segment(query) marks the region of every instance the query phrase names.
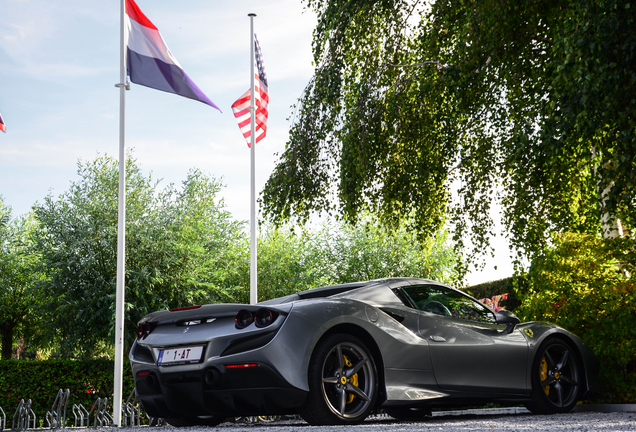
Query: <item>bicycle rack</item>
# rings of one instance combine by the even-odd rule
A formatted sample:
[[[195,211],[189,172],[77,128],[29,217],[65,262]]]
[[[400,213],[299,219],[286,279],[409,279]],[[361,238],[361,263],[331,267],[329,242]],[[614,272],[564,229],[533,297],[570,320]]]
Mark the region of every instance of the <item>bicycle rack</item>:
[[[141,414],[141,409],[137,401],[136,397],[135,390],[133,389],[125,403],[122,404],[122,426],[141,426],[140,416]],[[135,402],[137,403],[135,407]]]
[[[65,392],[61,389],[59,389],[53,404],[51,408],[51,411],[47,411],[46,416],[46,421],[49,428],[54,429],[61,428],[65,427],[66,423],[66,417],[67,407],[70,396],[70,391],[68,388]]]
[[[0,432],[2,432],[5,428],[6,430],[6,415],[1,406],[0,408],[0,412],[2,416],[2,417],[0,420]]]
[[[97,398],[90,412],[81,404],[72,404],[72,410],[74,418],[73,427],[110,427],[114,422],[113,418],[108,411],[108,398]],[[46,412],[46,426],[42,426],[52,430],[66,428],[67,414],[67,409],[70,398],[70,390],[59,389],[50,411]],[[37,419],[32,407],[32,400],[21,399],[15,412],[11,426],[13,432],[25,431],[29,429],[36,429]],[[142,407],[136,397],[134,388],[125,403],[122,404],[122,426],[136,427],[141,426],[141,415]],[[4,410],[0,406],[0,432],[7,431],[6,416]]]
[[[35,429],[36,427],[36,418],[35,414],[31,408],[32,402],[30,398],[25,404],[24,399],[21,399],[15,412],[12,423],[12,429],[20,431],[28,429],[31,423],[31,417],[32,419],[32,428]]]
[[[74,418],[74,427],[78,427],[78,416],[79,418],[79,427],[89,427],[89,413],[82,404],[74,404],[72,407]],[[86,419],[86,424],[83,423]]]
[[[98,398],[89,413],[88,420],[88,424],[90,427],[90,416],[94,414],[94,427],[101,426],[109,426],[113,423],[113,419],[111,415],[107,412],[108,398]]]

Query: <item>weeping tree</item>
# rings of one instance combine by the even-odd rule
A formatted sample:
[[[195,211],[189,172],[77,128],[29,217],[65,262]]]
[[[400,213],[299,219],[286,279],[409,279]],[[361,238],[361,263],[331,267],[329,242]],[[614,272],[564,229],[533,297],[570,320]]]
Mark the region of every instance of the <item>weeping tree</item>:
[[[494,230],[489,213],[494,202],[500,204],[513,248],[531,258],[543,250],[552,232],[571,231],[599,233],[603,225],[633,227],[635,212],[636,159],[634,152],[636,125],[636,39],[635,12],[628,2],[598,0],[563,1],[467,0],[385,0],[381,1],[305,0],[306,5],[318,15],[313,42],[315,73],[295,108],[289,141],[264,189],[264,213],[278,224],[293,219],[304,223],[315,212],[335,213],[354,224],[364,212],[374,213],[385,227],[397,227],[406,220],[409,228],[424,238],[431,237],[445,222],[450,224],[458,248],[465,248],[467,238],[471,258],[486,251]]]

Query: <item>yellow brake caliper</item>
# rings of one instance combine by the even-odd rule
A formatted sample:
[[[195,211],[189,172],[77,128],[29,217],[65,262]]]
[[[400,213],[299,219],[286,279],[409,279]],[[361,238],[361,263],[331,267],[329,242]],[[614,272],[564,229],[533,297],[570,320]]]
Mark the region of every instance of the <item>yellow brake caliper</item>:
[[[541,361],[540,368],[540,379],[542,382],[546,380],[548,376],[548,366],[544,356]],[[543,387],[544,393],[545,391],[546,396],[549,396],[549,385],[547,385]]]
[[[358,375],[357,373],[352,376],[350,381],[352,385],[356,386],[357,388],[358,384]],[[346,356],[343,355],[344,361],[346,366],[348,367],[352,367],[352,363],[348,360]],[[347,404],[348,404],[352,403],[355,397],[355,395],[350,393],[348,396],[348,399]]]

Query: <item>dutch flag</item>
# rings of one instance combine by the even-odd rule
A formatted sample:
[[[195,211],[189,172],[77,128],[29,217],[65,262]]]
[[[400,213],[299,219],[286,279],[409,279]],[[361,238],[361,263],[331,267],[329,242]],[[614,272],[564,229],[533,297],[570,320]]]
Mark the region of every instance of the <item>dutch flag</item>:
[[[157,28],[141,11],[133,0],[126,0],[125,17],[127,56],[127,71],[131,81],[137,84],[179,95],[205,103],[221,111],[190,79],[170,51]]]

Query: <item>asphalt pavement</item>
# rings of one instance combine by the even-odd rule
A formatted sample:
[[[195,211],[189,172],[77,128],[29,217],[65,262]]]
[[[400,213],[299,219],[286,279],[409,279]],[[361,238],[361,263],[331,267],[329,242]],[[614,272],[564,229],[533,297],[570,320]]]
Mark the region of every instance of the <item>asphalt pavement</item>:
[[[515,414],[503,415],[460,415],[436,416],[420,422],[407,422],[397,421],[389,417],[373,417],[356,426],[310,426],[300,420],[288,420],[269,423],[226,423],[213,427],[199,427],[177,428],[168,426],[157,428],[142,427],[132,428],[119,428],[118,432],[224,432],[271,432],[275,431],[330,432],[350,431],[371,432],[389,431],[404,432],[436,431],[487,432],[590,432],[594,431],[629,432],[636,432],[636,412],[573,412],[573,413],[549,415]],[[104,428],[103,432],[114,430]]]

